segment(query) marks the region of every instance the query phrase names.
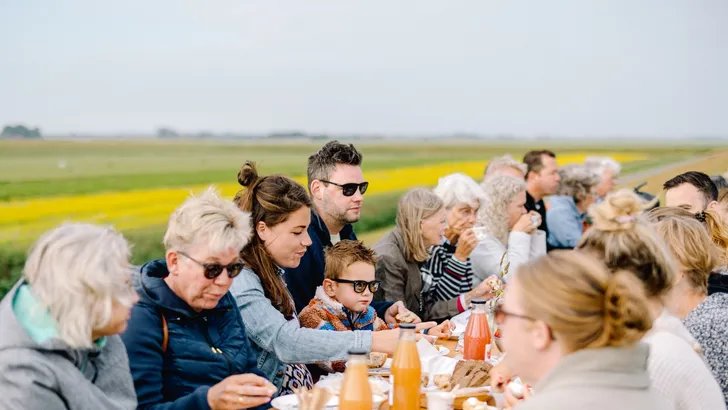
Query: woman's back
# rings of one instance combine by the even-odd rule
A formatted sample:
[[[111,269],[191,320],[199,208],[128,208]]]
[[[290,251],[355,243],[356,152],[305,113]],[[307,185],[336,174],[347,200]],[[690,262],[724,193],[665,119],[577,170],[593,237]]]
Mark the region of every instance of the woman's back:
[[[695,350],[688,332],[678,320],[679,327],[675,327],[675,320],[668,315],[663,314],[655,322],[653,328],[642,340],[650,345],[650,354],[648,362],[648,367],[653,389],[659,393],[675,406],[675,410],[714,410],[725,409],[725,400],[718,384],[703,359]]]
[[[616,348],[608,347],[582,350],[566,356],[535,388],[535,395],[518,405],[519,410],[545,409],[550,410],[611,410],[615,408],[649,410],[674,410],[671,406],[661,398],[659,393],[650,387],[650,380],[647,369],[650,348],[644,344],[630,347]]]

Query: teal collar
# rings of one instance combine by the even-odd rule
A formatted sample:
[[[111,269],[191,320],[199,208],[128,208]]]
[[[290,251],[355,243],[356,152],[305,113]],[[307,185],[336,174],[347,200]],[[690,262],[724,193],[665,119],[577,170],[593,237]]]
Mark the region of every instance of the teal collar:
[[[48,309],[41,305],[32,293],[30,285],[24,282],[18,289],[12,301],[12,307],[16,317],[22,327],[35,343],[40,344],[58,336],[58,326],[56,321],[52,318]],[[93,342],[97,348],[102,349],[106,342],[106,338],[102,337]]]

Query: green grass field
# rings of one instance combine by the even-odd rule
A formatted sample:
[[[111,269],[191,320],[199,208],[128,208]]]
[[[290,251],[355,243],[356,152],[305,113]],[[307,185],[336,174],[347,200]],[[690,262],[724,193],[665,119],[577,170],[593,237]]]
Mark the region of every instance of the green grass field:
[[[241,163],[247,159],[256,161],[262,174],[281,173],[291,176],[304,175],[308,156],[319,148],[324,142],[303,143],[221,142],[163,141],[152,140],[134,141],[0,141],[0,204],[32,198],[48,198],[50,207],[55,196],[83,194],[228,182],[234,182]],[[436,142],[354,142],[364,156],[364,172],[376,170],[450,162],[485,161],[493,156],[510,153],[518,159],[527,150],[541,147],[523,143],[510,145],[468,142]],[[547,147],[561,154],[572,152],[646,154],[646,159],[624,164],[623,174],[633,173],[697,156],[706,156],[715,150],[711,147],[688,148],[671,146],[659,148],[646,146],[620,147],[583,144],[552,143]],[[403,192],[395,191],[366,197],[361,221],[354,228],[370,243],[394,222],[397,201]],[[164,225],[160,224],[123,232],[133,245],[133,263],[140,263],[163,255],[162,238]],[[19,274],[25,259],[26,243],[0,245],[0,296],[11,285]]]

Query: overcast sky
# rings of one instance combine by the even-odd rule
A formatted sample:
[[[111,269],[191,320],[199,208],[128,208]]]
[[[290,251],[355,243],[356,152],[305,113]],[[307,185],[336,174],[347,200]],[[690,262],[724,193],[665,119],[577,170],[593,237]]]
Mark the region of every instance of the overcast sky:
[[[278,130],[403,134],[465,132],[492,134],[587,136],[649,136],[728,135],[728,0],[630,0],[358,1],[129,0],[119,1],[77,0],[0,0],[0,124],[19,122],[40,126],[45,133],[92,132],[152,132],[161,125],[188,132],[211,131],[264,132]]]

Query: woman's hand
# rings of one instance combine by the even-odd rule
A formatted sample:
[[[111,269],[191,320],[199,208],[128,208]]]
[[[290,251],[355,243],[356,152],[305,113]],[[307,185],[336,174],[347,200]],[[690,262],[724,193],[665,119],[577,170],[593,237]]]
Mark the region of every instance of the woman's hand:
[[[503,393],[506,386],[514,376],[512,371],[505,363],[505,361],[501,361],[500,363],[491,369],[490,373],[491,389],[496,392]]]
[[[455,325],[448,320],[446,320],[439,325],[438,325],[428,330],[427,335],[437,337],[437,339],[449,339],[452,334],[452,331],[455,329]]]
[[[407,309],[402,301],[398,301],[392,305],[385,313],[385,317],[384,319],[387,324],[397,324],[396,316],[399,314],[410,313],[416,317],[415,321],[413,323],[417,324],[422,322],[421,318],[420,318],[415,314]]]
[[[482,299],[487,300],[493,297],[493,290],[488,282],[489,281],[482,281],[477,287],[470,291],[465,294],[466,303],[469,305],[472,299]]]
[[[519,232],[523,232],[529,234],[533,234],[541,223],[541,217],[539,213],[534,211],[532,211],[523,215],[522,215],[512,229],[512,231]],[[538,219],[537,220],[538,224],[534,224],[534,220]]]
[[[269,381],[262,377],[253,374],[231,375],[208,389],[207,400],[209,405],[212,410],[233,410],[250,408],[262,405],[269,402],[276,389]]]
[[[459,238],[454,256],[458,260],[462,262],[466,261],[474,249],[477,247],[478,241],[474,231],[471,229],[467,229]]]

